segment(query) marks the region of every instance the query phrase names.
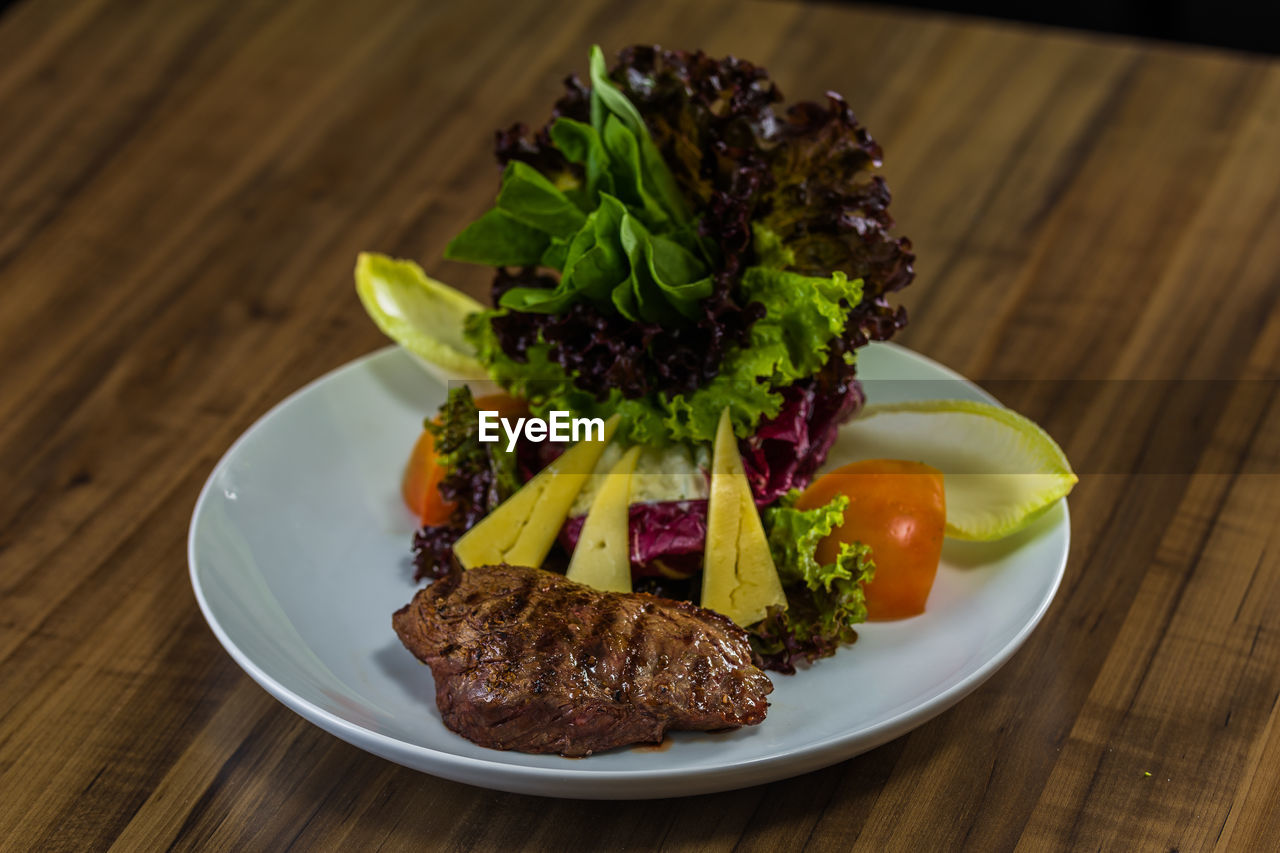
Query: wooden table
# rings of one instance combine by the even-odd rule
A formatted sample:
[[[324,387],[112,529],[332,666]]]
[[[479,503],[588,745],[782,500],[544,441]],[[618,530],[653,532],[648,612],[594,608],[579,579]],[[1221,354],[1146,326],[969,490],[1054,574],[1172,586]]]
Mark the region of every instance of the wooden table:
[[[738,849],[1274,849],[1280,834],[1280,202],[1280,65],[1259,58],[932,16],[832,6],[736,2],[457,2],[120,3],[25,0],[0,16],[0,524],[0,846],[7,848],[339,848],[672,847]],[[215,461],[251,422],[299,385],[384,343],[355,300],[349,270],[363,248],[420,258],[430,271],[479,291],[488,274],[438,261],[445,241],[493,196],[490,130],[518,119],[542,121],[566,71],[582,68],[590,43],[657,42],[749,57],[765,65],[793,99],[839,89],[884,145],[897,222],[918,248],[918,280],[905,295],[914,321],[899,340],[982,381],[1060,438],[1082,477],[1071,499],[1074,539],[1066,580],[1045,621],[1009,664],[966,701],[911,734],[839,766],[756,789],[666,802],[567,802],[489,792],[407,771],[332,738],[276,703],[233,664],[199,615],[187,581],[184,544],[192,503]]]

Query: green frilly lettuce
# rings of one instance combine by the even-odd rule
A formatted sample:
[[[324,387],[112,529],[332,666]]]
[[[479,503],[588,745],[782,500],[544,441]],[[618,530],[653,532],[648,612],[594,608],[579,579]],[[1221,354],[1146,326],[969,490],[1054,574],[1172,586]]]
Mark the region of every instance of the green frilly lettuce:
[[[802,511],[794,506],[799,493],[794,490],[762,513],[771,551],[788,599],[788,609],[771,608],[767,617],[749,630],[753,647],[771,669],[793,673],[796,660],[812,661],[834,654],[840,645],[856,640],[855,625],[865,621],[867,615],[863,584],[873,576],[874,564],[869,546],[861,543],[843,543],[835,563],[820,564],[815,555],[817,544],[841,524],[850,499],[842,495],[822,507]]]
[[[761,303],[765,315],[751,326],[749,345],[728,351],[718,376],[691,394],[658,393],[626,400],[617,390],[601,401],[575,385],[560,366],[549,359],[545,342],[529,346],[526,361],[516,361],[505,354],[495,337],[489,320],[509,308],[470,316],[466,331],[480,361],[488,366],[493,378],[515,395],[529,400],[533,413],[540,415],[555,408],[594,418],[620,413],[626,441],[660,446],[672,442],[711,442],[721,411],[728,406],[736,434],[741,438],[752,434],[762,417],[776,416],[782,404],[781,389],[816,372],[827,362],[831,342],[844,332],[850,308],[861,300],[861,280],[850,280],[839,271],[827,279],[759,266],[746,269],[740,284],[743,301]]]

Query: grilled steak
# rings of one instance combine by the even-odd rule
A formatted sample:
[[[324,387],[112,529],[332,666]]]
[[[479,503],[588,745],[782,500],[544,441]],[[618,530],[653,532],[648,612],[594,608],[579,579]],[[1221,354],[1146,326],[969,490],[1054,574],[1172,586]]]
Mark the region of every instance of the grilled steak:
[[[393,614],[393,627],[408,650],[431,667],[435,679],[437,704],[447,727],[473,741],[490,748],[580,756],[626,744],[661,742],[667,730],[716,730],[758,724],[765,718],[771,682],[754,664],[746,633],[725,617],[693,605],[647,595],[598,591],[544,570],[502,565],[457,572],[418,592],[411,603]]]

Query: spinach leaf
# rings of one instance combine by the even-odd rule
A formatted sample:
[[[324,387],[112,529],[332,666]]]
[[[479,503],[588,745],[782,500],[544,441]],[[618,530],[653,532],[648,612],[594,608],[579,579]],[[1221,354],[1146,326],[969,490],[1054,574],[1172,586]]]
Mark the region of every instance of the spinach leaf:
[[[525,266],[539,263],[550,246],[550,237],[543,231],[524,223],[507,211],[494,207],[470,225],[447,245],[444,254],[447,259],[494,266]]]
[[[608,76],[603,51],[596,45],[591,48],[589,71],[592,90],[591,109],[592,124],[613,156],[627,152],[624,161],[634,171],[637,185],[651,203],[644,207],[661,210],[677,225],[687,224],[690,220],[683,197],[670,170],[653,140],[639,111]],[[622,134],[623,128],[635,145],[634,162],[630,151],[630,144]],[[615,118],[614,129],[610,130],[608,118]]]
[[[565,117],[558,117],[551,126],[548,132],[553,143],[571,164],[582,166],[585,173],[584,203],[591,209],[600,203],[599,198],[601,193],[616,194],[612,177],[609,171],[609,155],[596,129],[591,125]]]
[[[505,168],[495,207],[457,236],[446,249],[446,258],[498,266],[544,266],[562,272],[555,287],[513,287],[500,298],[501,307],[528,313],[560,314],[578,301],[588,300],[629,320],[656,323],[679,323],[698,317],[698,303],[713,291],[706,249],[673,178],[636,107],[608,77],[602,52],[596,46],[591,52],[590,124],[561,116],[550,128],[549,138],[569,162],[582,167],[586,184],[562,188],[528,163],[512,159]]]
[[[530,166],[520,161],[512,161],[506,167],[496,205],[524,224],[545,232],[552,237],[568,240],[581,229],[587,216],[563,193],[546,178]]]
[[[602,193],[600,206],[587,217],[583,226],[567,245],[560,282],[554,290],[531,287],[514,287],[502,295],[500,305],[519,311],[545,313],[559,313],[581,297],[591,298],[598,303],[606,303],[613,289],[629,275],[629,261],[620,244],[619,235],[622,219],[627,215],[625,207],[614,197]]]

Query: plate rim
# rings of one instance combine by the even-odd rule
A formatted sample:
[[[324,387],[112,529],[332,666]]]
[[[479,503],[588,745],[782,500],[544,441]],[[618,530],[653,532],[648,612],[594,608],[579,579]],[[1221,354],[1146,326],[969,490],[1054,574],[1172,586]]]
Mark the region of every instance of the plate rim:
[[[1070,554],[1071,528],[1067,499],[1060,499],[1064,545],[1047,591],[1033,613],[1013,637],[975,670],[940,694],[860,731],[839,733],[788,751],[702,767],[605,770],[530,766],[448,752],[385,735],[342,718],[291,691],[262,668],[226,633],[208,602],[198,573],[197,534],[204,507],[214,492],[215,482],[243,446],[282,409],[317,386],[400,348],[392,344],[346,362],[299,387],[258,417],[223,453],[204,482],[192,511],[187,538],[188,574],[199,609],[216,638],[240,668],[273,697],[301,717],[354,746],[420,772],[485,788],[537,795],[591,799],[639,799],[684,796],[741,788],[800,775],[844,761],[891,741],[950,709],[989,679],[1018,651],[1042,620],[1060,589]],[[878,342],[875,346],[895,350],[898,354],[961,381],[995,404],[1000,402],[982,387],[947,366],[909,348],[893,342]],[[649,785],[679,779],[679,793],[652,791]],[[415,756],[434,766],[429,770],[406,761]],[[557,782],[564,790],[541,790],[540,783]]]

